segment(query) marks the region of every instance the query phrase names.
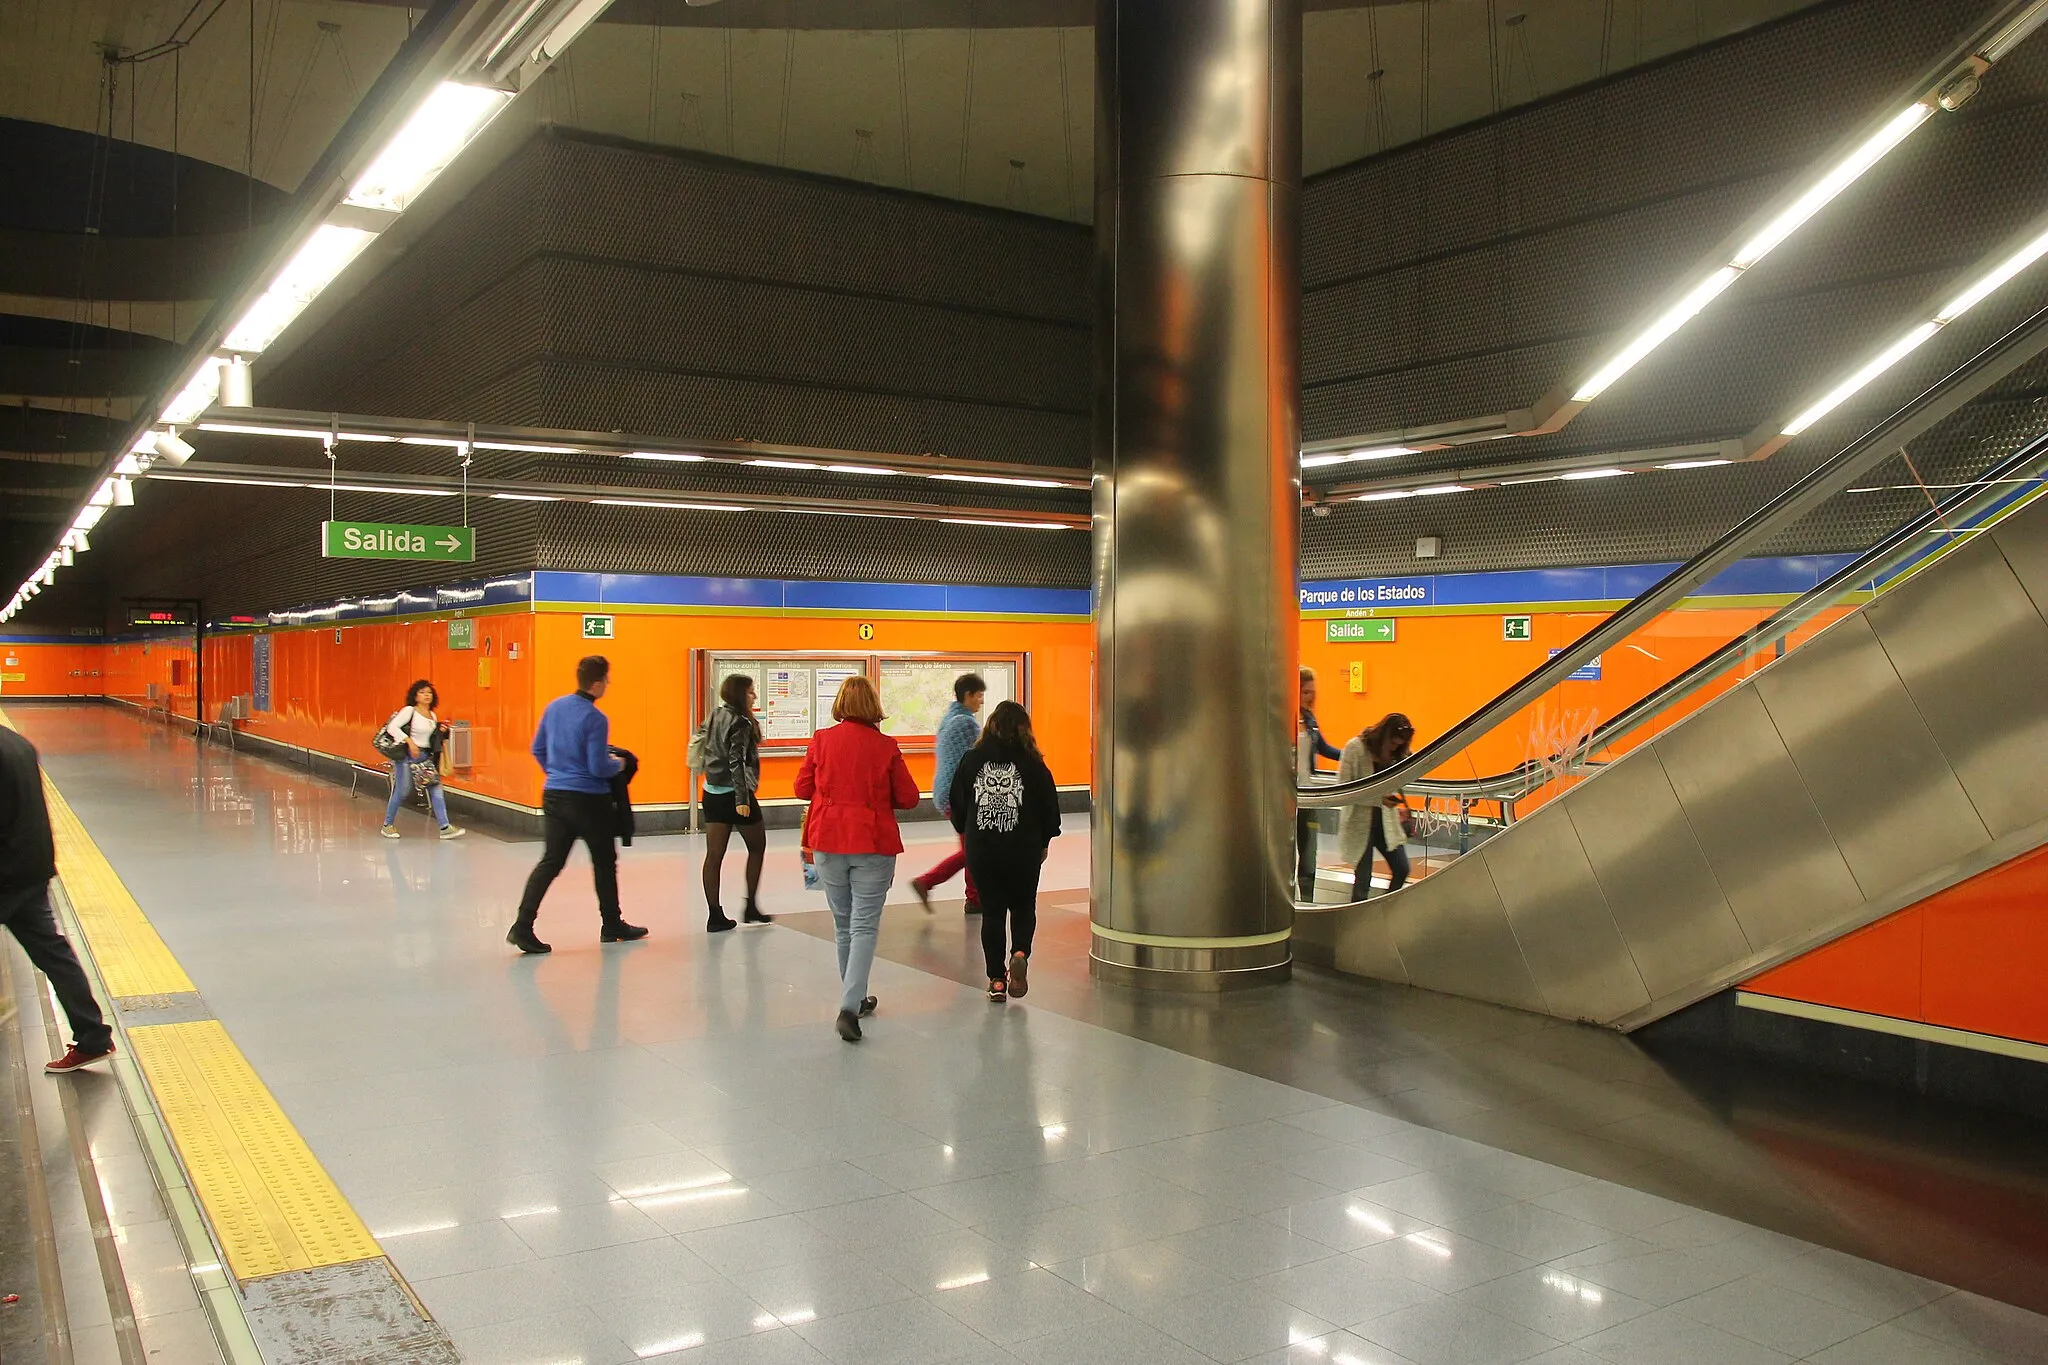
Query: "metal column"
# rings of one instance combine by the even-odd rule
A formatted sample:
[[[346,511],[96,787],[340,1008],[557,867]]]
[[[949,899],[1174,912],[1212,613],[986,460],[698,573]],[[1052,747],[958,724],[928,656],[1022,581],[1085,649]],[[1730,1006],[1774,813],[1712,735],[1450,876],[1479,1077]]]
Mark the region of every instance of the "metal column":
[[[1201,990],[1283,979],[1290,967],[1297,621],[1301,0],[1098,0],[1094,557],[1098,650],[1092,957],[1096,976],[1133,984]]]

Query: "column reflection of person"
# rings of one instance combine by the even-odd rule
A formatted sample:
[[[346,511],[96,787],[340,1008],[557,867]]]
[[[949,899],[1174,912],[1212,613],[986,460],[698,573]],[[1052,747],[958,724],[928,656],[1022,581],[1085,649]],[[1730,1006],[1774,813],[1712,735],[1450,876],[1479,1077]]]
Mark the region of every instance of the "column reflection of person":
[[[1308,747],[1307,765],[1310,775],[1320,771],[1316,763],[1319,758],[1341,760],[1342,752],[1327,742],[1322,733],[1314,710],[1318,696],[1316,674],[1306,666],[1299,669],[1299,725]],[[1317,841],[1313,810],[1302,809],[1297,812],[1297,877],[1301,901],[1314,902],[1317,864]]]

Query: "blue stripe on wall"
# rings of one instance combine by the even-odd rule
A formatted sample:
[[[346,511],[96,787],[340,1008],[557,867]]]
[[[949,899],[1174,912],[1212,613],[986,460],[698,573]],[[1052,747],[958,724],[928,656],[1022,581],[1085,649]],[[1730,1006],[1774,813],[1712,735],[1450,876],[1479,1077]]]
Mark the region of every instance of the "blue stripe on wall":
[[[1022,587],[997,587],[792,580],[713,579],[676,576],[605,574],[540,571],[534,575],[535,601],[577,604],[750,608],[769,609],[981,614],[1088,616],[1092,610],[1089,590]]]
[[[1440,607],[1621,601],[1639,596],[1680,566],[1675,563],[1546,569],[1303,582],[1299,604],[1307,611],[1375,607]],[[1806,591],[1854,559],[1850,554],[1748,559],[1737,563],[1702,586],[1695,596],[1793,595]]]

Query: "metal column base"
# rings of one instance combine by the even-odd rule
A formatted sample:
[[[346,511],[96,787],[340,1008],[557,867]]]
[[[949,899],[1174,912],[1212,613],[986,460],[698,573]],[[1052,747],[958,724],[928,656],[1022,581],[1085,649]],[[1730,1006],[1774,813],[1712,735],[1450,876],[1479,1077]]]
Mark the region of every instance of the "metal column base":
[[[1243,941],[1216,940],[1198,944],[1186,940],[1130,941],[1137,936],[1106,937],[1099,929],[1093,934],[1090,958],[1091,973],[1097,980],[1144,989],[1186,992],[1214,992],[1279,983],[1290,978],[1292,964],[1289,935],[1259,936]]]

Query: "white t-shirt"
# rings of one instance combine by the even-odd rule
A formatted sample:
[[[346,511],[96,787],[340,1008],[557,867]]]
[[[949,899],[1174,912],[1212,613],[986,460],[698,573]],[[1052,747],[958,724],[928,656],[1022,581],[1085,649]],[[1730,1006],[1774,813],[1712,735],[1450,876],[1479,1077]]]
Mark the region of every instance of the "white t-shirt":
[[[403,740],[408,739],[423,751],[430,746],[437,724],[436,718],[408,705],[396,712],[386,726],[386,730],[393,738]]]

